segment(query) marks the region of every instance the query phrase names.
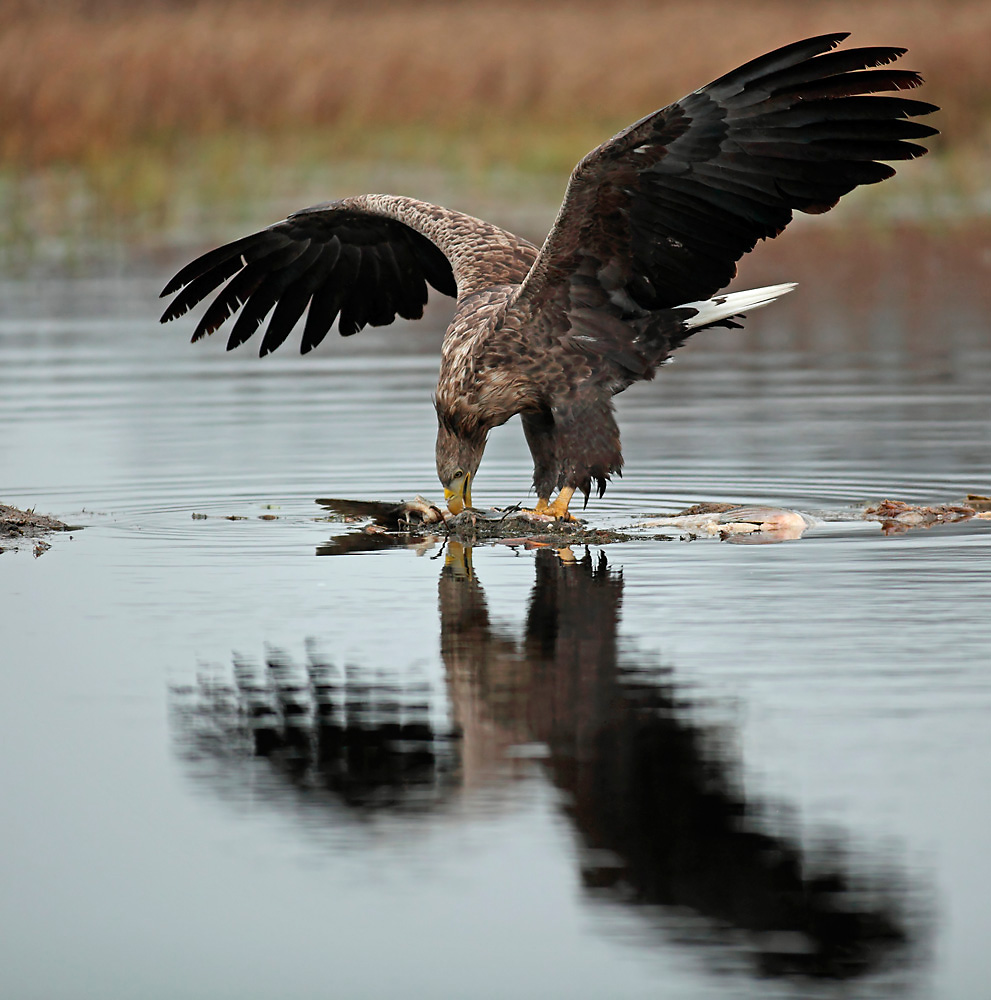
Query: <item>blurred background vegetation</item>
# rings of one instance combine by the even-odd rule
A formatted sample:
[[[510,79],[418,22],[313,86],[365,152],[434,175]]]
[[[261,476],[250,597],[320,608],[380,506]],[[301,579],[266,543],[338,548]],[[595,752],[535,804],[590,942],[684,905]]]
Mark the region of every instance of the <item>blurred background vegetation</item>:
[[[904,66],[923,72],[928,84],[918,95],[944,109],[931,120],[943,133],[929,143],[934,155],[900,169],[899,179],[858,202],[882,222],[921,219],[933,225],[973,218],[988,211],[986,168],[991,158],[991,4],[984,0],[697,0],[528,2],[435,0],[340,2],[322,0],[4,0],[0,14],[0,237],[8,259],[123,240],[144,248],[218,238],[280,217],[294,208],[347,193],[387,188],[482,213],[499,203],[498,221],[538,238],[552,215],[572,165],[614,131],[756,55],[806,35],[841,30],[853,32],[852,44],[897,44],[910,48]]]

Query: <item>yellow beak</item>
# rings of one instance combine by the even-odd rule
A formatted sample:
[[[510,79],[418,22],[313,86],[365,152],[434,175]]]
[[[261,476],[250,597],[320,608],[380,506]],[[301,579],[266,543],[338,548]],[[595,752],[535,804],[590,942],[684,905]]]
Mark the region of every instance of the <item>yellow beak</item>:
[[[470,508],[472,504],[470,488],[470,475],[465,475],[462,481],[457,489],[451,489],[448,485],[444,489],[444,495],[450,512],[455,515],[461,513],[466,507]]]

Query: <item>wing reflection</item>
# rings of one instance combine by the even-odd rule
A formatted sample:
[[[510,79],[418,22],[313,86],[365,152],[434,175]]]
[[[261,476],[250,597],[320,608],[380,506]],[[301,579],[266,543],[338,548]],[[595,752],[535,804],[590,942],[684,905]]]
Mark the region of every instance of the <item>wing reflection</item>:
[[[506,776],[506,757],[535,747],[583,844],[579,852],[584,890],[590,899],[636,908],[668,938],[703,946],[716,964],[741,960],[758,975],[847,979],[873,972],[908,953],[907,887],[883,860],[858,857],[857,878],[834,843],[812,847],[747,796],[738,777],[738,750],[714,726],[703,724],[669,669],[620,646],[617,636],[624,581],[602,552],[576,558],[570,550],[538,549],[524,632],[492,624],[484,591],[472,568],[471,550],[450,543],[438,586],[442,653],[452,724],[438,725],[430,705],[438,693],[412,685],[368,680],[367,671],[340,671],[312,654],[305,669],[274,652],[263,669],[236,658],[234,686],[201,684],[187,701],[181,724],[186,749],[215,758],[251,754],[268,757],[283,782],[325,794],[353,809],[438,809],[458,790]]]
[[[202,674],[196,687],[172,691],[181,754],[216,785],[236,782],[238,765],[253,757],[266,757],[273,765],[272,774],[305,794],[331,792],[334,801],[366,813],[379,809],[422,810],[437,806],[459,787],[457,742],[449,727],[439,727],[431,717],[431,703],[437,700],[428,683],[385,677],[371,677],[356,667],[339,668],[323,660],[311,645],[306,665],[301,667],[280,650],[268,649],[263,665],[235,654],[233,663],[234,683]],[[270,791],[278,799],[281,788],[251,788],[255,796]]]

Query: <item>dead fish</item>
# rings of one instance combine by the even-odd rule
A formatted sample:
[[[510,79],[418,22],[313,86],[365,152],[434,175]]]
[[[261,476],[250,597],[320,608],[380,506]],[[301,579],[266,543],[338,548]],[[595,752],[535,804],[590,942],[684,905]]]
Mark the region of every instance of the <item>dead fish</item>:
[[[377,525],[388,530],[402,530],[413,524],[429,525],[442,522],[449,516],[439,507],[418,494],[412,501],[387,502],[329,498],[316,499],[318,504],[345,518],[371,519]]]
[[[641,527],[674,527],[700,534],[718,535],[725,538],[759,533],[762,537],[754,541],[780,541],[800,538],[806,530],[818,521],[811,516],[794,510],[764,506],[729,506],[721,504],[705,506],[724,508],[649,520],[641,523]]]

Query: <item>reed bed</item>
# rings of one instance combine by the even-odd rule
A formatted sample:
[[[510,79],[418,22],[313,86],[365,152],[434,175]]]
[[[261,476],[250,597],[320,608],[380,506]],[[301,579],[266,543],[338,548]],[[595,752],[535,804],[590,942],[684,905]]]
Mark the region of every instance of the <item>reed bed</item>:
[[[899,44],[911,48],[905,66],[922,71],[929,82],[921,96],[944,107],[934,121],[944,134],[931,145],[940,157],[971,164],[957,173],[983,186],[983,164],[991,137],[991,5],[984,0],[897,0],[806,2],[784,0],[672,0],[664,2],[448,2],[334,3],[246,0],[7,0],[0,9],[0,201],[15,176],[18,200],[27,177],[46,197],[81,184],[99,216],[159,215],[180,194],[198,199],[252,197],[272,164],[355,160],[413,162],[472,171],[499,165],[564,174],[583,153],[615,130],[757,54],[808,34],[849,29],[855,44]]]
[[[8,0],[0,17],[0,94],[4,123],[0,138],[0,157],[4,162],[33,165],[101,156],[127,144],[170,141],[237,130],[273,133],[320,128],[349,132],[410,127],[477,132],[502,121],[539,126],[540,131],[627,122],[679,96],[752,55],[811,33],[850,29],[857,44],[902,44],[912,49],[906,64],[922,71],[930,82],[925,95],[945,107],[939,119],[948,146],[988,142],[991,100],[991,5],[984,0],[874,0],[795,3],[791,0],[678,0],[649,4],[450,2],[371,4],[264,3],[242,0],[142,3]],[[513,146],[510,129],[497,129],[501,153],[510,160],[526,154]]]

